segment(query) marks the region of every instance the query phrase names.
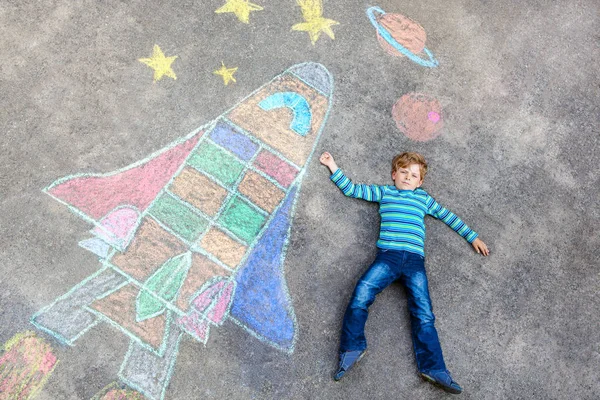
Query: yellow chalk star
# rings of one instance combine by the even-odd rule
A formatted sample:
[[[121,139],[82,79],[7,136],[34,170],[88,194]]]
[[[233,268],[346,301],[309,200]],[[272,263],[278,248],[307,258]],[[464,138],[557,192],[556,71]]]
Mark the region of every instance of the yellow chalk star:
[[[292,30],[299,31],[306,31],[309,35],[312,44],[314,45],[320,36],[321,32],[326,33],[331,39],[335,39],[331,26],[339,24],[339,22],[322,17],[323,12],[322,5],[322,0],[297,0],[297,4],[301,7],[302,14],[305,22],[296,24],[292,26]]]
[[[245,23],[249,23],[249,16],[251,11],[264,10],[261,6],[251,3],[247,0],[226,0],[226,4],[216,10],[215,13],[234,13],[240,21]]]
[[[331,26],[339,23],[333,20],[324,18],[323,17],[306,22],[295,24],[292,28],[292,30],[300,31],[304,31],[308,32],[311,42],[314,45],[320,36],[321,32],[326,33],[331,39],[335,39]]]
[[[214,74],[222,76],[225,85],[228,85],[230,81],[236,82],[236,80],[233,76],[233,74],[237,71],[238,67],[232,68],[226,68],[223,62],[222,61],[222,65],[220,69],[213,71]]]
[[[171,68],[171,65],[178,56],[173,56],[165,57],[159,46],[155,44],[153,48],[153,54],[151,58],[142,58],[138,60],[150,67],[154,70],[154,82],[158,81],[165,75],[173,79],[176,79],[176,76],[174,72]]]

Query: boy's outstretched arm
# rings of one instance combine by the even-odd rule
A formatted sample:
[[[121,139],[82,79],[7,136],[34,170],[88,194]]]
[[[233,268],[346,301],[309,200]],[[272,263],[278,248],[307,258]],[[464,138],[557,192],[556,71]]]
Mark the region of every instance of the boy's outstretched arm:
[[[322,164],[328,167],[331,173],[332,174],[336,172],[339,169],[332,155],[328,152],[324,152],[319,159],[321,163]]]
[[[331,173],[330,179],[334,182],[339,189],[343,192],[345,196],[354,198],[363,199],[372,202],[377,202],[381,201],[384,188],[376,185],[355,184],[347,177],[345,175],[341,169],[339,169],[332,155],[328,152],[324,152],[320,158],[320,162],[324,165],[328,167]]]
[[[490,252],[486,244],[482,240],[478,238],[478,234],[470,228],[456,215],[436,202],[432,197],[428,195],[428,209],[427,213],[432,216],[441,220],[445,223],[452,229],[468,241],[473,247],[476,252],[484,256],[488,256]]]
[[[484,256],[488,256],[490,252],[487,246],[481,239],[477,238],[471,243],[476,252],[483,255]]]

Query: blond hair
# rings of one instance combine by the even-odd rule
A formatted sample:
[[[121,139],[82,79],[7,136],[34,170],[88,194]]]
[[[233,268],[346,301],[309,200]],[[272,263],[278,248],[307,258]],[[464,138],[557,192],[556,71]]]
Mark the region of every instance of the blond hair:
[[[403,153],[396,155],[392,161],[392,173],[396,172],[400,168],[405,168],[412,164],[419,164],[421,179],[424,179],[428,169],[428,167],[424,157],[420,154],[415,152],[403,152]]]

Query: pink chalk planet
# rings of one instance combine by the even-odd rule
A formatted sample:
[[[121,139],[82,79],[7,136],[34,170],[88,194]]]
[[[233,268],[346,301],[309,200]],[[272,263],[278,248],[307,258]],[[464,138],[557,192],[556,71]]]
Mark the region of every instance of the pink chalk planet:
[[[423,142],[431,140],[440,135],[443,126],[442,111],[440,103],[434,98],[428,95],[419,93],[409,93],[402,96],[394,105],[392,109],[392,116],[399,130],[409,138],[413,140]]]

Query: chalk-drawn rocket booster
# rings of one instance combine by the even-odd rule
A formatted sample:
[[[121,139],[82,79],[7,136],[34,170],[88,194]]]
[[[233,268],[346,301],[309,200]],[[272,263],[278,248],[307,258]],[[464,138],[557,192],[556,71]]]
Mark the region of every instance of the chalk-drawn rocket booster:
[[[102,268],[32,317],[32,323],[64,343],[72,345],[78,337],[101,321],[109,322],[132,339],[119,375],[124,382],[151,398],[163,398],[183,331],[206,344],[210,328],[231,320],[259,339],[283,351],[292,353],[297,333],[295,316],[284,278],[283,267],[294,207],[306,168],[317,144],[331,106],[333,83],[329,73],[321,64],[305,63],[291,67],[216,119],[173,144],[132,165],[108,174],[66,176],[44,190],[94,226],[91,238],[79,243],[100,257]]]

